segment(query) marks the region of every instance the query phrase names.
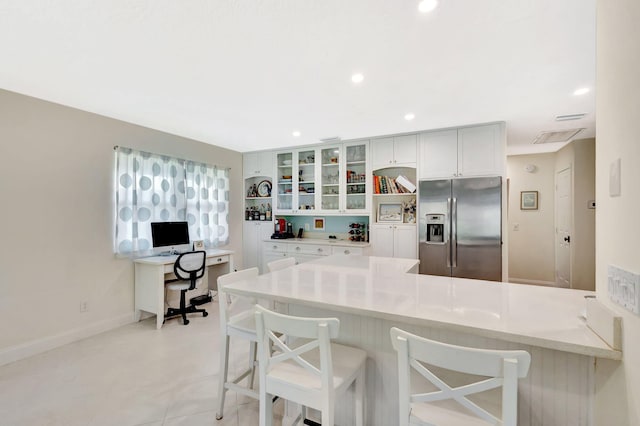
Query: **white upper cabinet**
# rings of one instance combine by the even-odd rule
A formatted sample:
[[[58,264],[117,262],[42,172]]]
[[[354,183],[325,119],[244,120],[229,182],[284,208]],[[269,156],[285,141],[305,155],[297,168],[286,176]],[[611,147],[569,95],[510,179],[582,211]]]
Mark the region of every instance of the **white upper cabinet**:
[[[343,194],[341,205],[344,213],[368,213],[370,209],[371,179],[371,175],[368,163],[369,151],[369,144],[365,141],[344,143],[342,160],[344,165],[344,171],[343,175],[345,188]]]
[[[274,152],[263,151],[265,152],[259,152],[243,153],[243,177],[262,176],[273,176],[274,166]]]
[[[417,134],[373,139],[370,143],[372,170],[390,167],[415,167],[417,154]]]
[[[474,127],[462,128],[458,130],[458,172],[460,176],[502,175],[504,171],[505,156],[502,147],[501,129],[498,124]]]
[[[422,179],[436,177],[446,177],[448,178],[457,176],[458,168],[458,161],[457,157],[458,153],[457,143],[458,137],[458,132],[455,128],[454,130],[448,130],[424,133],[420,134],[420,149],[419,178]]]
[[[503,175],[505,159],[502,126],[501,124],[490,124],[486,125],[422,133],[420,137],[420,146],[419,179],[462,177],[497,175]]]

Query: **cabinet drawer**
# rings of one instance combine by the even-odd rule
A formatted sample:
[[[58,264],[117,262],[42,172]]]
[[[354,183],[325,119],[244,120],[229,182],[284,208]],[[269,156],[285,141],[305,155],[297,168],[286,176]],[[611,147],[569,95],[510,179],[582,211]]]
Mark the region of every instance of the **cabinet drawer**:
[[[287,248],[288,244],[284,243],[276,242],[265,242],[263,246],[264,251],[267,252],[272,252],[283,253],[287,252]]]
[[[229,260],[229,256],[227,255],[221,255],[223,256],[208,257],[206,260],[206,265],[209,266],[223,263],[227,263]]]
[[[332,254],[357,255],[362,255],[363,253],[363,248],[359,247],[332,247]]]
[[[290,244],[289,247],[288,253],[293,255],[298,254],[307,254],[319,256],[327,256],[331,254],[331,247],[326,245],[316,244]]]

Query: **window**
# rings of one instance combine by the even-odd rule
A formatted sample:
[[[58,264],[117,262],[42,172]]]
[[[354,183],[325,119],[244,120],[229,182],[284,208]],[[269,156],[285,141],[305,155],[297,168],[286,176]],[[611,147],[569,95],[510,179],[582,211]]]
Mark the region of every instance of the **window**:
[[[160,221],[188,221],[191,239],[204,240],[206,247],[213,247],[227,243],[229,236],[228,216],[229,208],[229,169],[161,155],[137,151],[117,146],[115,158],[116,167],[115,192],[115,232],[114,251],[119,254],[128,254],[144,252],[152,249],[150,223]]]

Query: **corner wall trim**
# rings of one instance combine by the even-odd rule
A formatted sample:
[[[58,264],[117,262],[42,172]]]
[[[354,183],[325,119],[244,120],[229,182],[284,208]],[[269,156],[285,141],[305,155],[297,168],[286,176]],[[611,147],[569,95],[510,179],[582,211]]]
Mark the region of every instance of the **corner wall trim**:
[[[133,313],[129,313],[110,319],[101,321],[79,328],[53,336],[46,337],[10,347],[0,351],[0,366],[8,364],[74,342],[117,328],[135,321]]]

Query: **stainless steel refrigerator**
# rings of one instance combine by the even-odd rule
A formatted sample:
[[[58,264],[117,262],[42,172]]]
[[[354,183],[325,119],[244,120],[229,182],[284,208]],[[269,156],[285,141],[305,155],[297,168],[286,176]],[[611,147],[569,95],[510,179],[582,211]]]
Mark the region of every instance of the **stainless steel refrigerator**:
[[[425,274],[497,281],[502,281],[502,220],[501,215],[502,183],[500,177],[484,177],[480,178],[463,178],[444,180],[419,181],[419,243],[420,273]]]

